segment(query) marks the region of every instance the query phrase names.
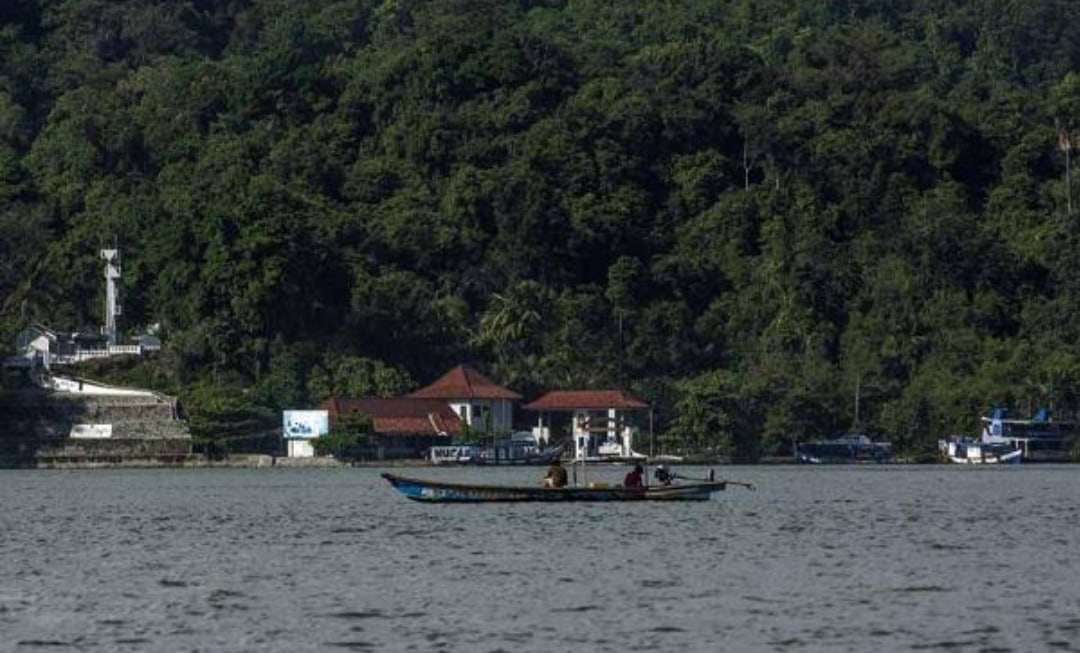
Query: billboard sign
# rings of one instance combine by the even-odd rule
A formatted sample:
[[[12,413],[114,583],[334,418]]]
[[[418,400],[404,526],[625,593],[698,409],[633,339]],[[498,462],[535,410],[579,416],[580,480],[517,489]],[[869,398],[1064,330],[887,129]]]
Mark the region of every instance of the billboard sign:
[[[285,410],[283,414],[283,437],[287,439],[313,439],[328,434],[328,412],[324,410]]]

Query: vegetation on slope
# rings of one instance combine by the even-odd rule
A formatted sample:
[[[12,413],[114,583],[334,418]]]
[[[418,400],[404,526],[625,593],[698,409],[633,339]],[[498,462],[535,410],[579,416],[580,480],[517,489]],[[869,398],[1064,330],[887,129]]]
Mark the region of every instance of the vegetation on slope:
[[[910,452],[927,451],[944,433],[972,430],[977,413],[999,399],[1029,409],[1048,403],[1065,417],[1080,408],[1080,258],[1067,138],[1080,116],[1080,6],[1066,0],[1043,1],[701,0],[582,2],[575,0],[129,0],[9,0],[0,11],[0,330],[5,344],[32,321],[71,330],[101,323],[100,248],[118,243],[123,255],[126,325],[161,324],[167,350],[150,377],[181,394],[191,412],[238,401],[254,411],[316,402],[332,394],[394,394],[468,360],[526,396],[550,388],[621,386],[657,405],[657,429],[680,446],[752,459],[852,425],[859,394],[859,425]]]

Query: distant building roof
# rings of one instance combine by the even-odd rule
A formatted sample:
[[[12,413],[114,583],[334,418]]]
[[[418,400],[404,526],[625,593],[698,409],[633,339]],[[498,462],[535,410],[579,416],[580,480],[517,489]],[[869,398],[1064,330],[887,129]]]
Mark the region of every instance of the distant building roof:
[[[584,390],[580,391],[552,391],[523,406],[524,410],[537,411],[549,411],[598,410],[612,409],[629,410],[642,410],[648,408],[648,404],[630,396],[619,390]]]
[[[321,405],[332,419],[344,414],[355,411],[368,415],[372,419],[374,432],[382,434],[407,435],[460,435],[462,431],[462,423],[458,415],[443,400],[405,397],[396,398],[330,398]]]
[[[32,324],[20,333],[27,334],[45,335],[55,339],[58,335],[56,331],[40,324]]]
[[[134,337],[133,340],[141,346],[145,348],[160,348],[162,343],[160,337],[152,334],[144,333]]]
[[[414,398],[436,398],[446,400],[493,399],[520,400],[521,395],[495,383],[473,368],[466,365],[459,365],[448,372],[431,384],[408,395]]]

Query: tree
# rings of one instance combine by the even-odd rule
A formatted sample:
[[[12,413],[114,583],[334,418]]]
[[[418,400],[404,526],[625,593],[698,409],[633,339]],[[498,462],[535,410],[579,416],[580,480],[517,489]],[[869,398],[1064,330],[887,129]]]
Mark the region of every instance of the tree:
[[[371,419],[365,414],[355,411],[351,411],[337,416],[328,434],[312,440],[312,444],[316,453],[321,456],[330,456],[344,460],[351,460],[363,457],[365,453],[365,448],[369,443],[372,426]]]

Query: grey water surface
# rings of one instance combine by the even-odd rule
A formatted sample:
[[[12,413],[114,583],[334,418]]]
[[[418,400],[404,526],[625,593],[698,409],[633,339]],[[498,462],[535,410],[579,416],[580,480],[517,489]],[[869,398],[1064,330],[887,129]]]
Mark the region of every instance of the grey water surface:
[[[1,471],[0,480],[0,650],[7,651],[694,651],[1080,651],[1080,466],[957,467],[951,466],[717,467],[717,477],[753,483],[756,491],[733,486],[704,503],[422,505],[396,494],[372,469]],[[542,469],[412,469],[411,475],[474,482],[535,484]],[[625,468],[593,469],[589,480],[619,481]]]

